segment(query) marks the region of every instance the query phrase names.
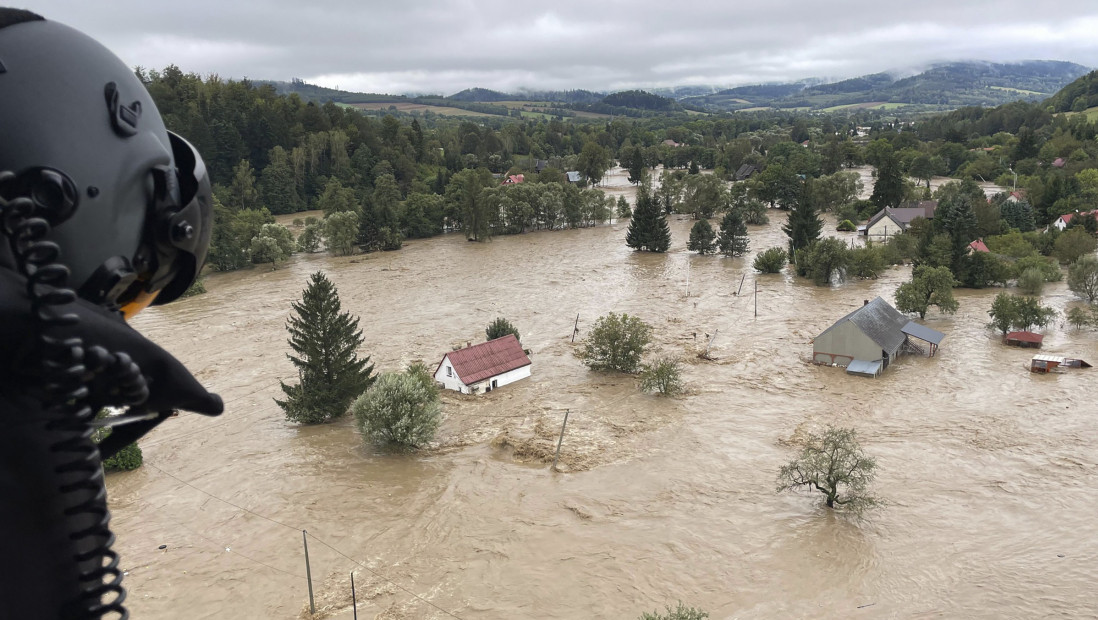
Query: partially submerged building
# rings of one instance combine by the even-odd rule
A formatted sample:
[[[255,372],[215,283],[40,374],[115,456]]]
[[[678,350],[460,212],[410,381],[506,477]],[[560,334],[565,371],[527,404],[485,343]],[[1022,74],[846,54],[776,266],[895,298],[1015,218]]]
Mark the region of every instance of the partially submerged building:
[[[1004,337],[1004,341],[1006,345],[1027,348],[1040,348],[1043,342],[1043,335],[1038,334],[1026,331],[1017,331],[1008,333]]]
[[[902,352],[923,353],[923,348],[911,341],[911,337],[926,342],[930,347],[924,352],[931,356],[935,354],[945,334],[913,322],[881,298],[877,297],[842,318],[814,339],[813,363],[846,367],[851,374],[872,377],[876,377]]]
[[[1092,365],[1078,358],[1069,358],[1044,354],[1035,356],[1031,359],[1030,368],[1030,372],[1037,373],[1044,373],[1055,372],[1063,368],[1090,368]]]
[[[500,338],[453,351],[444,356],[435,371],[434,378],[443,388],[458,391],[464,394],[476,394],[486,392],[530,376],[531,372],[531,362],[518,340],[512,333]]]
[[[859,227],[859,232],[871,238],[886,239],[891,236],[905,232],[912,221],[919,217],[932,220],[939,202],[931,200],[905,203],[900,208],[884,208],[867,221],[864,226]]]

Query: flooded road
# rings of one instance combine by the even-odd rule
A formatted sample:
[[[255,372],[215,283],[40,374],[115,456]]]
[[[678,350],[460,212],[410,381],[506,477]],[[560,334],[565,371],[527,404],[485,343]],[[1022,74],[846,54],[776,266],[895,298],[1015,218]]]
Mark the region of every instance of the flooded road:
[[[892,296],[910,268],[895,268],[879,279],[821,288],[788,275],[753,275],[748,258],[699,257],[685,250],[691,220],[672,220],[673,246],[667,255],[634,253],[623,244],[627,222],[577,231],[540,232],[468,244],[459,234],[407,243],[402,251],[351,257],[299,256],[280,268],[211,275],[204,295],[142,313],[135,326],[175,354],[228,404],[221,419],[182,414],[142,440],[145,467],[107,478],[132,613],[138,618],[296,618],[308,602],[301,530],[307,529],[318,606],[335,618],[351,618],[349,573],[354,569],[360,618],[631,618],[678,600],[709,611],[712,618],[994,618],[1095,617],[1098,613],[1098,491],[1097,371],[1035,376],[1022,369],[1033,352],[1003,347],[985,326],[995,290],[957,292],[960,309],[954,316],[929,315],[925,323],[947,335],[936,358],[903,357],[875,381],[809,364],[812,337],[867,299]],[[295,380],[284,324],[310,273],[322,268],[338,287],[344,308],[361,317],[363,347],[380,371],[396,370],[415,360],[435,364],[453,345],[482,341],[488,321],[503,315],[517,326],[533,360],[532,377],[476,398],[445,396],[438,446],[421,454],[393,454],[364,445],[348,421],[314,428],[289,425],[274,402],[280,380]],[[888,504],[860,522],[828,513],[812,495],[774,494],[778,468],[794,456],[796,439],[829,423],[855,426],[880,469],[875,489]],[[642,394],[633,378],[589,372],[573,354],[595,318],[609,311],[634,313],[654,325],[655,352],[681,357],[689,393],[673,400]],[[1047,330],[1045,352],[1098,359],[1098,336],[1058,326]],[[786,242],[776,210],[768,227],[751,227],[751,254]],[[559,474],[547,466],[565,410],[571,410]],[[1074,299],[1062,282],[1047,286],[1044,302],[1062,309]],[[715,331],[712,363],[696,358]],[[577,313],[581,332],[575,345],[568,342]]]

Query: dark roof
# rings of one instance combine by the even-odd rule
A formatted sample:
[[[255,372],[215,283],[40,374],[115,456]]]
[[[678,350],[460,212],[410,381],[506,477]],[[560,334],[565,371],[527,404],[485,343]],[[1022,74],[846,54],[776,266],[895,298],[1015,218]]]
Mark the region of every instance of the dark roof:
[[[761,171],[761,167],[751,164],[742,164],[735,174],[734,179],[738,181],[746,179],[756,173]]]
[[[532,364],[513,333],[506,336],[448,353],[443,359],[449,358],[458,376],[464,384],[468,385]]]
[[[1019,331],[1017,332],[1009,332],[1005,337],[1007,341],[1015,341],[1039,344],[1043,342],[1043,335],[1025,331]]]
[[[538,172],[542,171],[543,169],[547,167],[549,163],[548,160],[536,159],[535,162],[535,171]]]
[[[938,345],[944,338],[944,334],[922,325],[910,321],[902,328],[902,332],[908,335],[933,344]]]
[[[873,300],[845,316],[819,335],[821,336],[847,321],[854,323],[862,332],[876,343],[890,355],[896,352],[906,339],[903,329],[910,320],[879,296]]]

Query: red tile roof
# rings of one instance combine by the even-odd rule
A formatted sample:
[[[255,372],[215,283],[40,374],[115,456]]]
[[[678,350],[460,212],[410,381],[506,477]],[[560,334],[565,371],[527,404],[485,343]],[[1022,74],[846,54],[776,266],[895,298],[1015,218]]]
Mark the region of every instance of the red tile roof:
[[[1077,213],[1068,213],[1060,216],[1059,219],[1065,223],[1063,224],[1070,224],[1071,221],[1076,214]],[[1095,210],[1087,212],[1081,212],[1077,214],[1085,216],[1089,214],[1093,214],[1098,218],[1098,210]]]
[[[969,247],[973,250],[977,252],[989,252],[989,250],[985,243],[981,239],[977,239],[969,244]]]
[[[454,351],[444,356],[443,361],[448,357],[458,376],[464,384],[471,385],[488,378],[532,364],[513,333],[503,337],[473,346]]]
[[[524,174],[518,174],[516,175],[509,175],[503,182],[503,184],[516,184],[524,182]]]
[[[1011,332],[1006,335],[1005,339],[1009,341],[1017,341],[1041,344],[1043,340],[1043,335],[1024,331],[1017,332]]]

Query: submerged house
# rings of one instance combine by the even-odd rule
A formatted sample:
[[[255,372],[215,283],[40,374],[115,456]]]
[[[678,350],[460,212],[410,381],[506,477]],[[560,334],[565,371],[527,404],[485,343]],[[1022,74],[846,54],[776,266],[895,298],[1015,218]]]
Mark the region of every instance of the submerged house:
[[[881,298],[878,297],[842,318],[814,339],[813,363],[846,367],[851,374],[874,377],[879,375],[902,352],[923,352],[922,348],[911,342],[911,337],[927,342],[929,346],[927,354],[933,357],[945,334],[913,322]]]
[[[895,208],[886,207],[870,218],[864,226],[859,227],[859,232],[870,237],[886,238],[906,231],[911,222],[919,217],[933,219],[938,203],[932,200],[906,203],[901,207]]]
[[[512,333],[500,338],[453,351],[445,355],[434,372],[435,381],[443,388],[458,391],[464,394],[476,394],[489,391],[531,376],[531,362],[518,340]]]

